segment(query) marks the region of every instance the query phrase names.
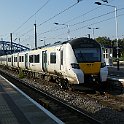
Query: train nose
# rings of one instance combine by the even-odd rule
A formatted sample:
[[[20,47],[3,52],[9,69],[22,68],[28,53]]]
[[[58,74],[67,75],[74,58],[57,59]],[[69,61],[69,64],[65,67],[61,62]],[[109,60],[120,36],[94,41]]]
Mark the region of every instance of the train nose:
[[[80,68],[84,73],[85,74],[99,74],[100,70],[101,62],[96,62],[92,63],[79,63]]]

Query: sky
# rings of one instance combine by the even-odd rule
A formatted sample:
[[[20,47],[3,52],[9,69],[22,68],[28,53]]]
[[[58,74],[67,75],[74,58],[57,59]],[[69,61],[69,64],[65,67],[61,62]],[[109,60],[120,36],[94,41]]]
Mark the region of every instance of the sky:
[[[36,22],[37,28],[37,42],[38,46],[43,46],[45,42],[45,44],[52,44],[58,41],[65,41],[69,38],[87,37],[89,33],[92,38],[96,38],[100,36],[105,36],[115,40],[116,36],[115,14],[114,11],[115,7],[111,7],[116,5],[117,11],[118,33],[118,38],[124,38],[124,0],[108,0],[108,3],[104,2],[101,0],[78,0],[64,0],[0,0],[0,39],[6,41],[10,41],[10,33],[14,34],[13,35],[13,41],[29,47],[34,49],[34,25]],[[95,2],[100,2],[105,5],[98,6]],[[58,22],[58,25],[54,24]],[[112,5],[110,6],[105,6],[107,5]]]

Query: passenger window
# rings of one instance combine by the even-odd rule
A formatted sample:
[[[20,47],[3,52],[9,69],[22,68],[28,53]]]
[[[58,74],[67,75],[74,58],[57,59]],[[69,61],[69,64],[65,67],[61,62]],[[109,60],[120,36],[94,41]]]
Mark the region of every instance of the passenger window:
[[[11,62],[11,58],[8,58],[8,62]]]
[[[54,52],[52,53],[50,53],[50,63],[51,63],[55,64],[56,62],[56,53]]]
[[[35,63],[39,63],[39,54],[34,56],[35,58],[34,57]]]
[[[32,63],[33,63],[33,55],[30,55],[29,58],[29,62]]]
[[[17,57],[14,57],[14,62],[17,62]]]
[[[24,62],[24,56],[22,56],[22,62]]]
[[[19,62],[21,62],[21,56],[19,56]]]

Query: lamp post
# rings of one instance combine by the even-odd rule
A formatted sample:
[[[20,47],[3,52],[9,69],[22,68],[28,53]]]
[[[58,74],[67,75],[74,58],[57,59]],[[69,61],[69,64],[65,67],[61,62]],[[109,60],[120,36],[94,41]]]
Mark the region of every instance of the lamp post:
[[[31,45],[29,44],[25,44],[30,47],[28,48],[31,49]]]
[[[63,24],[55,23],[53,24],[59,25],[63,25],[67,26],[68,32],[67,30],[68,35],[67,40],[70,40],[70,28],[68,24]]]
[[[37,49],[37,28],[36,30],[37,27],[35,22],[34,27],[34,37],[35,45],[35,49]]]
[[[99,2],[95,2],[95,4],[99,5],[103,5],[111,7],[113,7],[115,11],[115,18],[116,32],[116,40],[117,40],[116,44],[117,54],[116,52],[117,56],[117,70],[119,70],[119,51],[118,38],[118,28],[117,15],[117,7],[112,5],[103,4]]]
[[[88,27],[88,29],[92,29],[93,31],[93,39],[95,39],[94,32],[95,29],[100,29],[98,28],[94,28]]]
[[[45,40],[39,40],[44,42],[44,47],[45,45]]]
[[[47,37],[43,37],[44,38],[39,41],[45,42],[44,43],[44,47],[46,44],[45,38]]]

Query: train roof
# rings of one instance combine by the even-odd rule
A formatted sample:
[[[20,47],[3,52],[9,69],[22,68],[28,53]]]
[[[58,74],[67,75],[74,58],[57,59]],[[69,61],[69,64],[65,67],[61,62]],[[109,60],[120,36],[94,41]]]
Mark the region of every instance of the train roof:
[[[36,49],[31,49],[31,51],[33,50],[39,50],[43,48],[55,46],[61,45],[65,44],[70,43],[73,48],[82,47],[89,47],[87,48],[92,47],[100,47],[100,44],[96,41],[90,38],[85,37],[81,37],[79,38],[73,39],[66,41],[62,42],[60,41],[56,42],[53,44],[48,44],[44,46],[39,47]],[[30,50],[26,51],[23,51],[15,53],[15,54],[20,53],[22,53],[29,52]],[[12,54],[8,54],[6,55],[10,55]]]
[[[100,44],[98,42],[90,38],[85,37],[81,37],[81,38],[72,39],[67,41],[61,42],[62,41],[58,41],[53,44],[49,44],[44,46],[38,47],[38,49],[42,48],[47,47],[55,46],[64,44],[69,43],[74,46],[74,45],[78,45],[80,43],[85,43],[83,44],[88,43],[86,44],[90,43],[89,44],[93,43],[96,44]]]
[[[79,46],[83,48],[84,46],[85,48],[88,47],[88,48],[92,47],[90,48],[95,47],[101,47],[99,43],[95,40],[90,38],[84,37],[80,38],[78,38],[70,41],[69,43],[71,44],[73,48],[79,47]]]

